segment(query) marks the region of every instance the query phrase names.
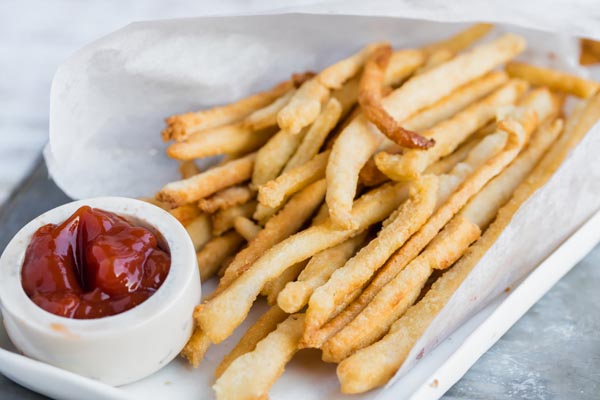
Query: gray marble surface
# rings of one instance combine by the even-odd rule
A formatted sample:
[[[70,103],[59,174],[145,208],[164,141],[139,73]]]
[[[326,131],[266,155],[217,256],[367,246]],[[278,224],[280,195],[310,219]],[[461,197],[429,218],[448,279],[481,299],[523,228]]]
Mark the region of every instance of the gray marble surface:
[[[600,244],[518,321],[468,372],[443,398],[450,400],[467,399],[537,399],[541,400],[562,399],[600,399],[600,289]],[[39,163],[33,173],[19,188],[0,210],[0,249],[3,249],[15,232],[28,221],[43,212],[68,200],[48,178],[43,163]],[[7,400],[45,398],[15,384],[0,375],[0,399]]]

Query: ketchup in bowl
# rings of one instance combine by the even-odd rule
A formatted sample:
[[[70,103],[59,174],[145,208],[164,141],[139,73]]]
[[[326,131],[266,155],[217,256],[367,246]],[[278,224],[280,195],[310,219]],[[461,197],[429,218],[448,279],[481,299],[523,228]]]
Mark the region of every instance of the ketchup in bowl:
[[[27,248],[21,272],[22,286],[29,298],[41,308],[51,313],[68,318],[83,319],[99,318],[121,313],[134,307],[152,296],[165,280],[170,268],[171,258],[167,250],[162,248],[157,236],[147,228],[135,225],[116,214],[84,205],[60,225],[50,224],[43,226],[36,231]]]

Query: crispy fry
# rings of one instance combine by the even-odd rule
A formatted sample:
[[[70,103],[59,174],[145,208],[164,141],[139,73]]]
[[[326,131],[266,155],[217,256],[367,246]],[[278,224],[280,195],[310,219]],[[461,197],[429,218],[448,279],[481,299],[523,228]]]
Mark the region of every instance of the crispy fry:
[[[382,152],[374,156],[377,168],[390,178],[396,180],[414,179],[430,165],[444,156],[450,154],[465,140],[472,134],[496,116],[497,108],[515,103],[520,95],[526,90],[528,85],[524,81],[513,80],[503,86],[492,94],[455,115],[450,119],[443,122],[424,132],[424,136],[435,138],[437,145],[425,151],[407,150],[401,156]]]
[[[213,214],[219,210],[223,210],[231,207],[246,203],[253,198],[256,192],[247,185],[239,185],[226,188],[216,193],[210,197],[198,200],[198,208],[204,212]]]
[[[318,116],[321,110],[321,104],[325,102],[328,98],[330,93],[329,89],[324,85],[315,77],[302,85],[296,92],[286,106],[281,109],[277,115],[277,121],[280,128],[292,135],[298,134],[304,128],[311,124]]]
[[[481,232],[477,225],[460,216],[456,216],[431,242],[420,255],[411,261],[393,280],[389,282],[353,321],[326,342],[322,348],[324,361],[339,363],[357,350],[372,344],[383,336],[392,324],[396,320],[415,302],[434,269],[442,270],[451,266],[467,249],[471,243],[478,239]]]
[[[332,273],[338,268],[342,267],[350,257],[352,257],[358,248],[363,245],[366,237],[366,232],[362,233],[338,245],[322,251],[311,258],[305,269],[301,272],[296,281],[288,283],[284,289],[279,294],[277,300],[279,307],[289,313],[299,312],[307,303],[314,290],[327,282]]]
[[[255,111],[244,119],[243,125],[253,130],[257,130],[277,125],[277,114],[288,103],[295,93],[295,88],[265,107]]]
[[[219,400],[233,399],[238,400],[249,399],[268,399],[268,391],[282,373],[286,365],[297,351],[297,343],[301,335],[304,319],[303,314],[297,314],[288,317],[285,321],[279,324],[276,329],[259,342],[253,350],[236,358],[221,375],[217,380],[213,387]]]
[[[201,214],[195,218],[185,226],[186,230],[188,233],[193,243],[196,250],[197,251],[207,242],[212,238],[212,232],[211,221],[210,217],[206,214]]]
[[[486,35],[493,29],[493,25],[484,23],[478,23],[480,24],[475,24],[453,36],[445,40],[425,46],[423,50],[428,54],[434,54],[441,50],[447,50],[455,54],[465,49]]]
[[[275,305],[262,315],[245,333],[233,349],[226,355],[218,366],[215,371],[215,375],[218,379],[233,361],[242,355],[254,350],[257,344],[269,334],[276,329],[278,324],[284,321],[289,315]]]
[[[470,138],[465,142],[458,147],[454,152],[444,157],[428,167],[425,172],[431,174],[439,175],[448,173],[455,165],[465,160],[468,155],[471,151],[481,140],[480,138]]]
[[[197,259],[201,280],[204,281],[213,276],[228,257],[234,254],[240,248],[244,241],[244,240],[236,231],[232,231],[220,236],[215,237],[207,242],[197,254]]]
[[[511,62],[506,65],[505,69],[510,76],[525,80],[536,86],[545,86],[552,90],[569,94],[582,98],[589,98],[600,90],[600,83],[588,80],[568,73],[519,62]]]
[[[259,148],[271,138],[275,132],[274,127],[268,127],[261,130],[255,131],[241,123],[235,123],[235,124],[223,126],[200,132],[191,135],[184,141],[171,144],[167,149],[167,154],[169,157],[181,160],[191,160],[209,156],[225,154],[233,155],[249,153]]]
[[[286,198],[302,189],[314,181],[324,178],[327,162],[329,155],[329,150],[317,155],[307,162],[281,175],[275,179],[268,182],[259,187],[258,201],[263,204],[269,207],[278,207]]]
[[[230,161],[225,164],[215,167],[204,172],[183,180],[169,183],[163,187],[157,196],[158,200],[167,202],[173,206],[179,206],[196,201],[215,193],[224,188],[238,184],[250,178],[256,156],[256,152],[242,158]]]
[[[217,236],[222,234],[232,228],[233,228],[235,219],[240,216],[250,218],[256,209],[257,201],[251,201],[246,203],[221,210],[212,215],[212,230],[214,235]]]
[[[387,45],[386,43],[376,43],[365,46],[361,51],[326,68],[317,75],[317,79],[326,87],[330,89],[338,89],[349,79],[356,75],[370,56],[381,47]]]
[[[211,343],[207,336],[197,327],[196,327],[192,335],[181,352],[181,356],[188,360],[189,363],[195,368],[197,368],[211,344]]]
[[[280,173],[290,158],[294,153],[303,139],[304,133],[294,135],[287,131],[281,130],[270,139],[257,153],[256,161],[252,175],[252,182],[255,188],[277,177]]]
[[[255,213],[253,215],[253,219],[257,221],[261,225],[263,226],[281,209],[282,205],[275,207],[270,207],[265,205],[261,203],[258,203]]]
[[[338,122],[342,112],[342,106],[335,98],[331,98],[327,103],[319,116],[308,130],[293,156],[290,159],[283,170],[284,173],[304,164],[317,155],[325,140],[330,131],[333,129]]]
[[[322,201],[325,191],[325,182],[322,180],[312,184],[293,196],[290,200],[277,215],[267,222],[264,228],[257,236],[245,249],[238,253],[220,281],[215,293],[218,294],[231,284],[234,280],[244,273],[250,266],[270,248],[287,237],[298,231],[304,223],[312,214]]]
[[[239,121],[251,113],[271,103],[276,99],[294,88],[294,83],[292,78],[279,84],[269,90],[255,94],[230,104],[205,110],[172,116],[166,119],[167,126],[162,133],[163,138],[166,142],[171,139],[178,141],[184,140],[194,133],[234,123]]]
[[[383,87],[393,87],[398,85],[415,71],[419,67],[425,62],[425,56],[422,50],[415,49],[402,49],[404,50],[399,50],[392,53],[385,72],[383,83]]]
[[[286,239],[269,249],[253,264],[251,268],[236,279],[224,291],[207,302],[197,307],[197,321],[215,344],[219,343],[231,334],[236,327],[244,320],[251,306],[266,282],[279,275],[292,265],[308,258],[325,249],[336,245],[354,236],[390,214],[406,196],[403,190],[398,190],[404,185],[384,185],[362,196],[356,202],[353,216],[358,223],[357,229],[345,230],[338,230],[329,222],[313,226]]]
[[[333,314],[338,305],[354,291],[366,284],[369,279],[403,243],[425,223],[434,210],[437,201],[438,187],[438,179],[434,176],[425,176],[413,186],[413,190],[408,200],[399,207],[375,238],[364,247],[342,267],[334,271],[327,283],[316,289],[310,298],[307,309],[303,342],[311,343],[311,334],[319,329]]]
[[[404,128],[383,108],[382,101],[382,93],[384,76],[392,51],[390,46],[383,46],[372,53],[365,66],[360,83],[358,101],[366,118],[391,140],[401,146],[412,148],[428,148],[434,145],[435,141],[430,139],[425,138],[417,133]]]
[[[199,167],[197,165],[194,160],[186,160],[188,161],[184,161],[180,162],[179,169],[182,179],[186,179],[190,177],[200,173],[201,171]]]
[[[239,216],[234,219],[234,229],[248,242],[254,239],[258,234],[262,228],[253,222],[253,221],[246,217]]]
[[[190,223],[193,219],[197,217],[201,214],[201,210],[198,209],[195,204],[186,204],[169,210],[169,213],[175,217],[179,222],[185,226]]]
[[[295,264],[284,271],[284,272],[274,279],[266,283],[262,291],[265,296],[266,294],[268,304],[273,305],[277,304],[277,300],[278,296],[288,283],[293,282],[305,268],[309,260],[305,260]]]

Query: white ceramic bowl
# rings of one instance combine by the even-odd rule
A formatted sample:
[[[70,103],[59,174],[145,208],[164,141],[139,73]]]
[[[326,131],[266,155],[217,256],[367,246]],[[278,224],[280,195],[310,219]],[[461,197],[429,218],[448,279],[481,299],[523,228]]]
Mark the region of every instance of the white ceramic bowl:
[[[192,315],[194,306],[200,302],[201,291],[199,274],[194,247],[186,231],[174,217],[156,206],[134,199],[114,197],[104,197],[73,202],[56,208],[36,218],[19,231],[8,245],[0,259],[0,301],[5,327],[12,341],[25,355],[93,379],[113,385],[120,385],[132,382],[148,376],[167,364],[179,353],[192,333],[193,327]],[[171,255],[171,266],[167,277],[160,288],[142,304],[120,314],[97,319],[79,320],[62,317],[47,312],[32,302],[23,290],[21,282],[21,272],[25,251],[34,232],[40,227],[49,223],[61,223],[83,205],[101,209],[140,221],[161,234],[169,248]]]

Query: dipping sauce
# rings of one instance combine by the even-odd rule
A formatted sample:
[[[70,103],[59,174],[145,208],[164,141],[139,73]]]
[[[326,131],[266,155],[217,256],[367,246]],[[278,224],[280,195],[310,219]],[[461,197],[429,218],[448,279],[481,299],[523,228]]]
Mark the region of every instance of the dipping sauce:
[[[152,296],[165,280],[170,268],[171,260],[169,252],[162,248],[156,235],[148,229],[134,224],[116,214],[84,205],[60,225],[50,224],[43,226],[37,230],[27,248],[21,274],[22,286],[29,298],[44,310],[60,316],[78,319],[100,318],[121,313],[134,307]]]

